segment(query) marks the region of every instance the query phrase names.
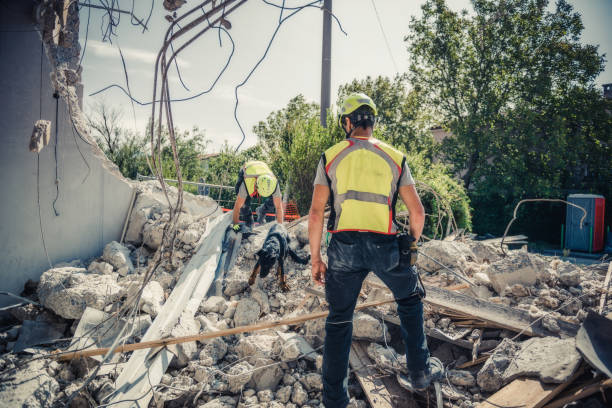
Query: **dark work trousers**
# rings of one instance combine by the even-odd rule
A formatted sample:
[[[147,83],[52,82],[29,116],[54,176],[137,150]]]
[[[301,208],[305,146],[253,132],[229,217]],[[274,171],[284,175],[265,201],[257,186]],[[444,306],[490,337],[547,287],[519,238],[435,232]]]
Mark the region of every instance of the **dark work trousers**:
[[[272,196],[269,196],[261,205],[257,207],[256,211],[257,215],[257,222],[260,224],[264,224],[266,221],[266,214],[270,213],[272,214],[276,214],[276,210],[274,204]]]
[[[247,226],[252,226],[253,222],[253,217],[251,207],[251,203],[252,199],[251,196],[247,196],[247,197],[244,204],[240,210],[240,219],[244,221]]]
[[[325,292],[329,308],[329,314],[326,321],[323,363],[323,402],[326,408],[345,408],[349,401],[347,388],[349,356],[352,339],[352,322],[354,310],[363,281],[370,271],[374,272],[391,290],[397,303],[397,308],[401,323],[401,333],[405,345],[408,372],[425,371],[429,355],[424,331],[423,308],[421,299],[423,292],[414,269],[410,267],[400,268],[398,245],[396,236],[363,232],[339,232],[333,234],[328,250],[328,267],[326,275]]]

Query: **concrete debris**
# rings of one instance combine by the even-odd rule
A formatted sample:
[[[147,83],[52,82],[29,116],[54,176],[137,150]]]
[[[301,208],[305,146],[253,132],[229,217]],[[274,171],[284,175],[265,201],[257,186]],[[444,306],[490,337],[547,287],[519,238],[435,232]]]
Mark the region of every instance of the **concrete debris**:
[[[386,337],[388,343],[390,340],[390,335],[387,326],[381,321],[367,314],[359,312],[355,314],[353,321],[353,337],[357,339],[362,339],[377,342],[384,342]]]
[[[529,254],[523,252],[519,252],[515,256],[511,257],[505,258],[490,265],[487,271],[492,287],[500,295],[509,286],[516,284],[531,285],[535,284],[538,276],[537,272]]]
[[[472,373],[468,371],[462,370],[447,370],[447,377],[452,384],[462,386],[466,386],[470,387],[476,385],[476,379]]]
[[[503,377],[504,383],[507,383],[518,377],[529,376],[535,376],[545,383],[563,383],[569,379],[577,369],[581,360],[580,352],[575,348],[575,339],[571,338],[565,339],[561,339],[553,337],[545,337],[543,338],[531,338],[523,342],[520,348],[505,371]]]
[[[50,141],[51,125],[51,121],[42,119],[36,121],[34,125],[33,132],[30,139],[29,150],[33,152],[39,153]]]
[[[492,354],[487,360],[477,374],[477,384],[483,391],[492,392],[496,391],[501,388],[504,382],[504,374],[506,369],[510,364],[511,360],[520,347],[509,339],[503,339],[501,343],[495,348]]]
[[[322,407],[322,347],[325,337],[325,318],[294,325],[170,346],[174,357],[155,394],[155,406],[196,406],[200,408],[273,407]],[[425,284],[462,292],[463,296],[481,299],[520,310],[550,335],[562,334],[565,323],[579,323],[586,318],[588,310],[598,306],[603,275],[598,270],[520,251],[509,251],[505,258],[496,245],[465,239],[452,241],[430,241],[423,245],[423,252],[475,282],[478,288],[468,288],[445,268],[423,256],[418,260]],[[73,265],[47,271],[38,283],[36,294],[43,307],[29,305],[14,309],[20,320],[72,326],[74,336],[89,344],[73,341],[73,347],[108,346],[123,325],[114,325],[105,337],[96,329],[89,335],[84,334],[134,298],[141,289],[144,275],[159,245],[167,217],[167,206],[160,190],[151,183],[141,183],[126,232],[126,245],[110,242],[100,255],[81,267]],[[580,360],[572,339],[514,337],[516,333],[479,320],[478,316],[464,317],[433,307],[425,310],[425,323],[431,352],[447,365],[447,379],[441,387],[448,406],[472,407],[515,378],[534,375],[544,382],[562,383],[574,373]],[[256,256],[271,224],[254,228],[254,234],[244,237],[234,265],[226,274],[221,292],[190,305],[170,332],[160,333],[166,337],[182,336],[248,325],[328,310],[323,298],[306,293],[302,290],[311,284],[309,265],[301,265],[288,258],[285,263],[287,282],[292,291],[285,295],[275,279],[260,279],[252,288],[246,283],[256,261]],[[175,250],[168,252],[144,289],[138,307],[145,327],[157,316],[181,275],[182,269],[205,240],[201,239],[209,220],[200,216],[213,210],[210,199],[189,197],[179,220]],[[376,308],[376,314],[356,313],[353,322],[353,339],[367,344],[366,353],[384,377],[392,381],[399,373],[398,382],[407,374],[395,304]],[[49,394],[64,397],[74,391],[93,366],[55,363],[56,367],[41,366],[40,396],[27,389],[10,398],[33,395],[41,401]],[[89,395],[99,404],[113,391],[118,372],[106,370],[88,388]],[[289,229],[292,248],[298,251],[307,251],[308,233],[304,222]],[[366,408],[365,395],[352,374],[348,385],[352,408]],[[385,288],[364,285],[360,301],[384,300],[392,295]],[[0,350],[10,350],[15,344],[22,326],[14,326],[0,335]],[[137,341],[144,331],[136,327],[127,331],[127,341]],[[0,356],[0,369],[10,368],[9,356]],[[0,401],[4,401],[8,389],[3,382],[0,386]],[[484,353],[491,353],[485,362],[470,363]],[[117,356],[115,362],[120,368],[125,357]],[[100,330],[110,329],[102,323]]]
[[[113,273],[113,265],[103,261],[97,262],[99,261],[94,261],[87,268],[88,272],[100,274],[107,274],[109,275]]]
[[[50,407],[52,406],[60,388],[58,381],[54,378],[54,374],[49,373],[48,366],[51,360],[42,359],[44,360],[35,360],[20,368],[13,372],[5,372],[0,378],[0,405],[4,407],[18,407],[39,408]],[[1,361],[0,366],[6,366],[5,361]]]
[[[369,357],[375,362],[377,366],[395,373],[407,373],[405,365],[405,357],[400,355],[392,348],[388,348],[372,341],[366,350]]]
[[[105,275],[88,273],[86,269],[82,268],[65,267],[50,269],[42,274],[37,291],[41,304],[48,308],[57,314],[67,319],[79,319],[88,306],[98,309],[103,309],[108,305],[118,301],[125,293],[124,289],[117,283],[117,277],[113,275]]]
[[[238,302],[234,316],[234,322],[235,326],[240,326],[249,325],[254,323],[258,320],[261,313],[261,308],[259,303],[255,299],[251,298],[245,298]]]
[[[423,244],[420,250],[429,257],[419,256],[417,264],[420,270],[432,273],[444,269],[440,264],[444,265],[452,269],[457,267],[469,259],[475,259],[476,257],[467,244],[461,242],[449,241],[442,241],[432,240]],[[436,259],[439,263],[434,262],[430,258]]]
[[[223,297],[217,296],[210,296],[204,300],[202,304],[200,305],[199,310],[202,313],[214,313],[223,314],[227,310],[228,306],[226,301]]]
[[[116,241],[112,241],[106,245],[103,252],[102,259],[112,265],[117,271],[121,276],[125,276],[130,273],[132,273],[134,269],[130,256],[130,251],[124,246]]]
[[[140,294],[139,307],[143,312],[148,314],[154,319],[161,310],[161,309],[165,300],[165,295],[163,287],[156,281],[150,281],[142,290]],[[127,294],[129,299],[137,297],[143,283],[139,280],[135,281],[131,281],[127,286]]]
[[[182,368],[187,366],[189,362],[195,358],[198,353],[198,349],[195,341],[193,342],[182,343],[170,346],[169,348],[176,357],[172,361],[171,365],[177,368]],[[199,332],[200,326],[198,322],[191,314],[187,312],[182,314],[177,325],[171,331],[171,337],[179,337],[196,334]]]
[[[247,362],[243,361],[234,366],[230,368],[228,375],[229,387],[229,391],[233,393],[237,393],[241,391],[242,387],[248,383],[251,379],[253,372],[253,366]]]

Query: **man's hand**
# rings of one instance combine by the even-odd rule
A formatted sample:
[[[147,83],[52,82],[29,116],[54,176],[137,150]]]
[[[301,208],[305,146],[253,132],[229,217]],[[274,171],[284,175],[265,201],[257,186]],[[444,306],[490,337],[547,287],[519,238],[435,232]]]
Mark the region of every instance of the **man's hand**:
[[[322,285],[326,284],[325,283],[325,277],[327,269],[326,265],[323,261],[319,259],[320,260],[312,260],[312,266],[311,271],[314,284]]]
[[[232,228],[236,233],[240,232],[242,228],[242,224],[236,223],[238,224],[234,224],[233,223]]]

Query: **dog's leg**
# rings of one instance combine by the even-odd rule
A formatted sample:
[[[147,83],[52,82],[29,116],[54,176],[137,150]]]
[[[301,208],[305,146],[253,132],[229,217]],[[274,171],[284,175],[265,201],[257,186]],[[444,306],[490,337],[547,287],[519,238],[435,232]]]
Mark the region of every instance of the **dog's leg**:
[[[260,263],[260,261],[258,260],[254,267],[252,272],[248,281],[248,283],[251,287],[254,284],[257,276],[258,275],[261,268]]]
[[[283,262],[279,260],[277,268],[277,275],[279,280],[279,284],[283,292],[287,292],[290,290],[286,282],[286,279]]]
[[[295,262],[302,264],[307,264],[309,260],[310,257],[308,255],[306,259],[301,257],[290,247],[287,247],[288,252],[289,254]]]

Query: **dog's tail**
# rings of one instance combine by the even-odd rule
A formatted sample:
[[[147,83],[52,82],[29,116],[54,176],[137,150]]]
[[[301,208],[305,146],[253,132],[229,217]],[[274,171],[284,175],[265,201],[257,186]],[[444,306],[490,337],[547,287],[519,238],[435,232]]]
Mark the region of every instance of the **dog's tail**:
[[[302,264],[306,264],[308,263],[310,259],[310,255],[308,255],[304,258],[299,256],[294,250],[289,247],[288,250],[289,255],[290,255],[295,262]]]

